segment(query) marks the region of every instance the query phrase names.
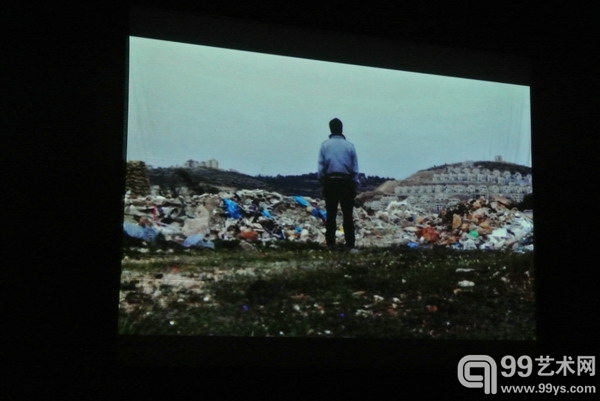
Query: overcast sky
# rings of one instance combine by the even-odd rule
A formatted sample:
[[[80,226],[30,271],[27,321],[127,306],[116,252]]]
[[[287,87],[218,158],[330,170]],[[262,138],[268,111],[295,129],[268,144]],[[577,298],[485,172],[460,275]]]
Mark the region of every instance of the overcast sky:
[[[132,37],[130,43],[129,95],[126,160],[142,160],[154,167],[180,165],[190,159],[201,161],[215,158],[222,169],[234,169],[245,174],[282,175],[316,172],[319,146],[329,135],[328,121],[336,116],[343,121],[345,137],[356,145],[360,171],[366,174],[403,179],[417,171],[437,165],[472,160],[493,160],[498,154],[506,161],[531,167],[531,124],[529,87],[525,86],[432,75],[255,53]]]

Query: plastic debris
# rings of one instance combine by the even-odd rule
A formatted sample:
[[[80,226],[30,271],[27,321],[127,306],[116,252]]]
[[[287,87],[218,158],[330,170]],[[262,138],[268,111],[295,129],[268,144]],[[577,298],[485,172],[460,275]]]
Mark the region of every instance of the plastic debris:
[[[304,197],[300,196],[294,196],[294,198],[296,201],[298,203],[303,206],[307,207],[311,206],[310,204]]]
[[[184,241],[182,244],[185,247],[196,247],[209,248],[214,249],[215,247],[213,242],[208,240],[201,234],[193,234],[195,235],[188,236]]]
[[[136,196],[129,192],[124,197],[124,231],[129,236],[151,242],[160,234],[170,241],[189,244],[196,240],[194,247],[207,247],[208,242],[237,240],[242,243],[277,241],[295,241],[325,244],[325,225],[326,217],[324,200],[301,196],[285,196],[275,192],[245,189],[174,197],[159,195],[156,188],[152,187],[152,193]],[[413,205],[406,199],[389,201],[386,208],[376,210],[371,207],[375,201],[357,203],[354,208],[356,246],[361,247],[402,245],[412,248],[423,248],[439,246],[462,250],[511,250],[517,252],[529,252],[534,249],[533,226],[533,213],[509,208],[507,200],[501,200],[480,198],[455,204],[450,208],[435,213],[426,211]],[[335,237],[343,243],[343,228],[339,226]]]
[[[230,199],[227,198],[223,199],[223,200],[227,208],[227,212],[229,213],[229,216],[235,219],[238,219],[242,217],[242,211],[239,205],[235,202]]]
[[[150,242],[154,242],[159,234],[159,232],[156,228],[144,226],[137,224],[125,222],[123,225],[124,233],[130,237],[139,239]]]

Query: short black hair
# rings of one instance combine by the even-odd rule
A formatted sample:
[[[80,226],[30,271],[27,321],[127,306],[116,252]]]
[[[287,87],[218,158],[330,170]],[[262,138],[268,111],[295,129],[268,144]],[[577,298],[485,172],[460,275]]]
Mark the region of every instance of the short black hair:
[[[330,130],[332,134],[342,134],[343,130],[343,126],[342,121],[337,118],[333,118],[329,123]]]

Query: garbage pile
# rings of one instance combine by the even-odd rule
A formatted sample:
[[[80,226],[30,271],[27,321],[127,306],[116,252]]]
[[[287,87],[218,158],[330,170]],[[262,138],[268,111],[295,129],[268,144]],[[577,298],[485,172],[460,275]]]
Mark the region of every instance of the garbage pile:
[[[257,189],[213,194],[191,195],[169,198],[158,195],[138,196],[129,190],[125,197],[123,226],[126,237],[139,239],[149,245],[159,240],[169,241],[185,247],[214,248],[218,239],[220,243],[236,241],[244,248],[253,248],[257,242],[278,241],[297,241],[325,244],[325,222],[327,218],[324,200],[301,196],[285,196],[278,193]],[[391,201],[384,210],[373,210],[364,205],[354,207],[354,218],[356,230],[356,242],[359,247],[405,245],[413,247],[443,246],[466,250],[481,249],[527,251],[533,250],[533,212],[519,210],[510,207],[510,201],[503,198],[488,199],[482,198],[458,204],[437,214],[424,211],[404,200]],[[342,242],[344,234],[341,226],[342,216],[339,210],[337,238]]]

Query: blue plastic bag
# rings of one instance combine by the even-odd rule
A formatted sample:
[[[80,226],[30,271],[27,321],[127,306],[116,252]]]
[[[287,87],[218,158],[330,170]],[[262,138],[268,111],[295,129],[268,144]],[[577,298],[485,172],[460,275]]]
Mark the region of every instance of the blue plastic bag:
[[[328,219],[327,218],[326,212],[318,208],[313,206],[304,198],[300,196],[294,196],[294,199],[301,205],[307,207],[311,207],[313,208],[311,212],[312,216],[318,217],[324,220]]]
[[[135,238],[150,242],[153,242],[156,238],[160,232],[156,228],[152,227],[144,227],[137,224],[125,222],[123,225],[124,232],[129,236]]]
[[[321,210],[315,207],[312,211],[311,213],[313,216],[321,218],[321,219],[326,221],[327,220],[327,216],[326,211]]]
[[[242,217],[242,211],[239,205],[235,202],[229,199],[224,199],[225,204],[227,208],[228,214],[233,218],[237,219]]]
[[[209,248],[214,249],[215,247],[213,242],[205,239],[203,234],[194,234],[189,236],[185,239],[185,240],[182,245],[185,247],[198,247]]]
[[[294,198],[297,202],[297,203],[301,204],[301,205],[306,207],[311,206],[309,202],[307,200],[300,196],[294,196]]]

